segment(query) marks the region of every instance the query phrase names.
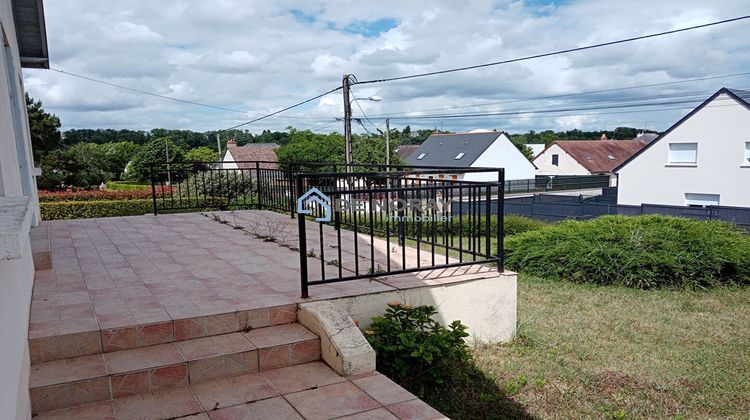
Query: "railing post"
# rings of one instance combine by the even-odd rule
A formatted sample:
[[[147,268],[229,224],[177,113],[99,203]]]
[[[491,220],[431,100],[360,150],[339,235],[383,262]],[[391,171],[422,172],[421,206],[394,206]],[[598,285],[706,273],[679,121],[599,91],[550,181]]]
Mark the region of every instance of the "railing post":
[[[398,203],[402,204],[401,208],[398,211],[398,240],[399,246],[404,246],[405,242],[405,223],[404,221],[406,204],[404,190],[405,186],[400,185],[405,181],[403,179],[399,179],[399,189],[397,193]]]
[[[255,178],[257,197],[257,206],[259,210],[262,210],[261,193],[260,171],[260,166],[259,162],[256,161],[256,178]]]
[[[498,172],[498,181],[500,185],[498,188],[498,205],[497,209],[498,219],[496,236],[497,234],[497,251],[498,263],[497,268],[498,272],[504,272],[504,193],[504,186],[505,180],[504,173],[504,169],[500,169]]]
[[[152,164],[149,168],[150,176],[151,180],[152,198],[153,213],[156,217],[157,213],[157,202],[156,193],[155,182],[154,169]]]
[[[302,189],[303,188],[302,179],[299,174],[295,175],[294,166],[292,166],[289,172],[288,177],[290,186],[289,209],[291,218],[294,219],[295,215],[295,210],[296,200],[299,195],[301,195]],[[294,178],[298,182],[291,182]]]
[[[299,214],[297,218],[298,220],[298,232],[300,263],[301,298],[309,298],[308,289],[307,251],[306,238],[305,215]],[[302,174],[296,174],[296,185],[298,191],[302,191],[303,185]],[[294,201],[296,202],[297,197],[294,197]]]

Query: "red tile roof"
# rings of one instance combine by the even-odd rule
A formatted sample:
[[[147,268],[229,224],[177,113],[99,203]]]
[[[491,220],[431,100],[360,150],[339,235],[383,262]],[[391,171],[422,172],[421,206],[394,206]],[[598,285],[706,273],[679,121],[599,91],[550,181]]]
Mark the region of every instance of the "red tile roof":
[[[557,145],[570,155],[591,173],[610,173],[619,165],[643,148],[647,143],[641,140],[573,140],[571,141],[559,140],[552,143]]]
[[[227,149],[231,154],[233,158],[236,162],[245,161],[264,161],[277,162],[277,157],[274,149],[281,147],[277,144],[273,143],[249,143],[241,147],[233,146],[229,146]],[[241,169],[255,168],[255,163],[237,163],[238,167]],[[274,163],[261,163],[259,168],[270,169],[276,169],[277,165]]]
[[[403,162],[406,162],[407,158],[412,154],[418,149],[420,145],[401,145],[396,151],[398,155]]]

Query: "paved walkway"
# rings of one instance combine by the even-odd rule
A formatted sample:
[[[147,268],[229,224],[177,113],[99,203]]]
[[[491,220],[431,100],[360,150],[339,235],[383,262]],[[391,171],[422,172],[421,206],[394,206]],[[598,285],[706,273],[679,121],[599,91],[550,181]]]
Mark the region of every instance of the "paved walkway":
[[[35,279],[29,338],[34,339],[164,322],[287,305],[304,301],[300,296],[299,253],[275,242],[266,241],[231,226],[237,224],[257,233],[269,226],[279,242],[297,243],[297,222],[284,215],[267,211],[244,211],[218,214],[227,224],[197,213],[169,215],[124,217],[44,222],[39,229],[47,229],[51,240],[52,270],[37,271]],[[310,287],[310,301],[459,281],[497,274],[493,268],[475,265],[466,267],[432,271],[375,279],[364,279]],[[342,266],[352,274],[354,260],[358,258],[362,267],[370,266],[369,236],[358,236],[360,256],[353,255],[353,232],[342,244]],[[375,239],[375,262],[383,267],[389,254],[394,267],[401,263],[400,250],[387,254],[385,241]],[[308,257],[311,279],[320,277],[322,261],[318,258]],[[315,248],[313,234],[318,234],[316,223],[308,223],[308,248]],[[416,266],[416,250],[407,248],[407,266]],[[333,229],[325,228],[326,243],[332,243]],[[323,269],[338,271],[338,267],[323,264]],[[428,254],[423,252],[420,259],[427,263]]]

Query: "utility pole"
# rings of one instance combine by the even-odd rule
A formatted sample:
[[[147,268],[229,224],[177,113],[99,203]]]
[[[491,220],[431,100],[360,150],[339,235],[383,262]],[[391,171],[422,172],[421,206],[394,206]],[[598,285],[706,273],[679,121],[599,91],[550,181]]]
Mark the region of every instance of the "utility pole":
[[[346,162],[346,172],[349,173],[354,172],[352,171],[353,157],[353,151],[351,133],[351,111],[350,90],[350,74],[344,74],[342,83],[344,112],[344,127]]]
[[[171,185],[171,179],[169,155],[169,140],[165,139],[166,156],[167,166],[167,170],[168,180],[167,185]]]
[[[223,164],[222,158],[220,140],[220,132],[217,131],[216,135],[217,147],[218,154],[219,158],[219,163],[218,165],[219,169],[222,169],[222,162]]]
[[[386,171],[389,172],[390,170],[390,140],[389,142],[390,128],[389,123],[390,119],[388,118],[387,117],[385,121],[386,127],[385,139],[386,143]]]

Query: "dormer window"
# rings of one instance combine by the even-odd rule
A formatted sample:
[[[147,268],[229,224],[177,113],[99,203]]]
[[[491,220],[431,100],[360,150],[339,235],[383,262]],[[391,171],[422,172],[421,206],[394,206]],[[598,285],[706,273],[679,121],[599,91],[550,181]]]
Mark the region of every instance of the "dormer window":
[[[454,159],[457,160],[461,159],[465,154],[464,152],[461,152],[457,154]]]
[[[612,154],[608,154],[607,157],[608,160],[615,160],[615,158]]]
[[[426,153],[421,153],[417,158],[417,160],[421,160],[428,154]]]
[[[743,165],[750,166],[750,142],[746,142],[745,145],[745,151]]]

